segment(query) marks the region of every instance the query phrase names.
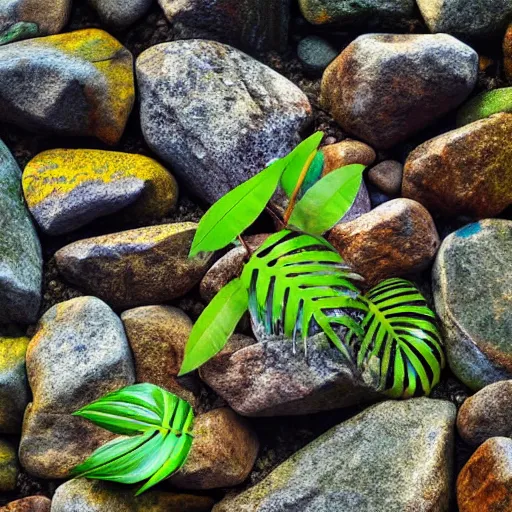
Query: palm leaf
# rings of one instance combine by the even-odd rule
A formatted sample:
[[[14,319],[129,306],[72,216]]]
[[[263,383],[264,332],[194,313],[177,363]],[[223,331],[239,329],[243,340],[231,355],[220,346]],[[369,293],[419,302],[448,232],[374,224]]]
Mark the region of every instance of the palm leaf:
[[[368,312],[362,323],[365,334],[362,340],[355,330],[349,333],[345,341],[357,356],[357,365],[361,369],[378,367],[379,390],[394,398],[404,398],[428,394],[439,381],[441,371],[445,364],[442,340],[436,325],[434,312],[429,308],[424,298],[413,283],[399,278],[386,280],[368,292],[365,298],[368,306]]]
[[[148,480],[137,493],[138,495],[169,476],[186,462],[192,443],[191,431],[194,415],[190,404],[163,389],[151,384],[137,384],[109,394],[75,412],[74,415],[85,418],[114,433],[127,434],[132,437],[115,439],[96,450],[85,462],[77,466],[72,472],[72,476],[104,480],[127,484],[132,484]]]

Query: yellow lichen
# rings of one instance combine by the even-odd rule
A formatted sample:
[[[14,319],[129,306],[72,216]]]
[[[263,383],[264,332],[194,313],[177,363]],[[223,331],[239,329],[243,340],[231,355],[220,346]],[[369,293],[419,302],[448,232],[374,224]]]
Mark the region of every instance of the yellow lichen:
[[[0,336],[0,372],[13,367],[24,361],[28,344],[30,340],[26,337],[10,337]]]

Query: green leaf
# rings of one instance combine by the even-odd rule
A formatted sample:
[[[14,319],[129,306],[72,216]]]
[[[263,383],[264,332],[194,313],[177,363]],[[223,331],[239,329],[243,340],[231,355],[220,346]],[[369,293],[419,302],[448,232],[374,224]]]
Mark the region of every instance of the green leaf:
[[[185,349],[184,360],[179,375],[183,375],[196,369],[222,350],[248,307],[248,291],[238,277],[221,289],[208,305],[194,325]]]
[[[309,168],[298,195],[299,199],[303,197],[305,193],[321,179],[323,171],[325,160],[324,155],[322,151],[318,151],[315,156]]]
[[[328,174],[309,189],[301,200],[296,204],[289,222],[293,226],[305,232],[313,234],[320,235],[332,228],[349,210],[357,196],[362,182],[362,174],[365,169],[364,165],[354,164],[336,170]]]

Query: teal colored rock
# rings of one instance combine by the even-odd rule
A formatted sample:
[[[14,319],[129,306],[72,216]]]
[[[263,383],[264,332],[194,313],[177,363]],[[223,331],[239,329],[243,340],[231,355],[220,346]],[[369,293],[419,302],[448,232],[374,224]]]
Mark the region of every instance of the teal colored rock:
[[[481,93],[470,101],[461,107],[457,116],[457,125],[460,127],[478,120],[486,118],[494,114],[502,112],[512,112],[512,87],[508,87]]]
[[[21,187],[21,171],[7,147],[0,140],[0,303],[0,323],[15,323],[28,324],[36,321],[41,298],[42,270],[42,260],[40,243],[22,196]]]

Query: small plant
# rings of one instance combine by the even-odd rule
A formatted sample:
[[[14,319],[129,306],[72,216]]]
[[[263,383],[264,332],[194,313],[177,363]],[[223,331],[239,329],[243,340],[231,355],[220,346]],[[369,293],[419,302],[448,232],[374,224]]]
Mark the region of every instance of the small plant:
[[[96,450],[88,459],[73,470],[72,476],[111,481],[126,484],[133,484],[146,481],[136,494],[140,494],[168,477],[181,468],[186,461],[193,441],[191,433],[194,416],[192,408],[189,403],[157,386],[148,383],[129,386],[109,394],[77,411],[73,414],[84,418],[114,433],[129,436],[115,439]]]

